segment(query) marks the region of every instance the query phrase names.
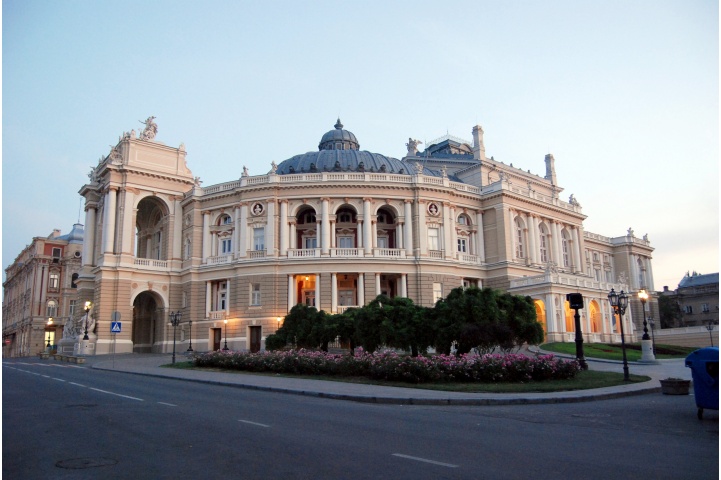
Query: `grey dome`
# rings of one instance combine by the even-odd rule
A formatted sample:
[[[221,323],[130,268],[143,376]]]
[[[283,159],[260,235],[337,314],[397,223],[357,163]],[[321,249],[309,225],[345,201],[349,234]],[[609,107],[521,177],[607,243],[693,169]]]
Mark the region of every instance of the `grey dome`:
[[[355,135],[351,132],[343,129],[343,125],[338,117],[338,119],[334,127],[334,129],[324,134],[318,146],[319,150],[331,150],[335,149],[342,150],[359,150],[359,143]]]
[[[84,225],[80,224],[74,224],[72,229],[70,233],[56,238],[60,240],[68,241],[70,243],[82,243],[84,235]]]

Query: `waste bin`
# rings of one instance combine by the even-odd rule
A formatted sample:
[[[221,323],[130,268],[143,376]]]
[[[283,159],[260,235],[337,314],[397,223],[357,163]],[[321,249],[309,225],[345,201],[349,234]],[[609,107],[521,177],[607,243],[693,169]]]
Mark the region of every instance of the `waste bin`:
[[[693,352],[686,357],[685,366],[692,369],[692,374],[695,398],[698,409],[698,418],[702,419],[704,409],[719,410],[719,347],[706,347]]]

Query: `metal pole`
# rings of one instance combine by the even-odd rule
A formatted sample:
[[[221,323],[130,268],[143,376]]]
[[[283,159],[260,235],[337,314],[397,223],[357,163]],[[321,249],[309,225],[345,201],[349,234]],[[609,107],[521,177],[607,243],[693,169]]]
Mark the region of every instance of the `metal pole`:
[[[585,359],[584,355],[583,344],[583,340],[581,330],[580,316],[578,307],[576,308],[574,317],[575,323],[575,330],[576,358],[583,370],[588,370],[588,365]]]
[[[189,346],[187,350],[187,352],[193,352],[192,343],[192,320],[189,320]]]
[[[618,312],[619,317],[621,332],[622,351],[623,359],[623,363],[624,381],[630,381],[629,375],[629,371],[626,352],[624,332],[623,323],[623,316],[620,309],[617,309],[617,314]]]

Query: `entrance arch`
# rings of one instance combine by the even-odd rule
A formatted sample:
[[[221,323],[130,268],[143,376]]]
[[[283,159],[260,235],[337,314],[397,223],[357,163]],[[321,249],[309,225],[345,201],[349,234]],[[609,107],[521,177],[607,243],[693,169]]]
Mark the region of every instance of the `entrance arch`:
[[[589,308],[591,328],[591,333],[600,333],[601,325],[601,320],[600,309],[598,304],[595,299],[589,302]]]
[[[162,341],[163,337],[165,309],[162,299],[156,293],[149,291],[144,291],[137,296],[133,302],[133,314],[131,338],[133,345],[133,353],[162,353]]]
[[[545,303],[541,300],[534,300],[534,305],[537,317],[537,321],[542,324],[544,333],[547,336],[548,331],[547,326]]]

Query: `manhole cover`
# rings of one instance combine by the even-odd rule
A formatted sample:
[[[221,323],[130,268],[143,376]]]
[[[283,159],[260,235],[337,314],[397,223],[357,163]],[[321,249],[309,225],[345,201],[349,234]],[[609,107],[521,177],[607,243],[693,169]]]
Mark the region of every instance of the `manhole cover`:
[[[96,458],[79,458],[63,460],[57,462],[56,467],[67,469],[83,469],[114,465],[118,463],[118,461],[114,459],[94,457]]]

